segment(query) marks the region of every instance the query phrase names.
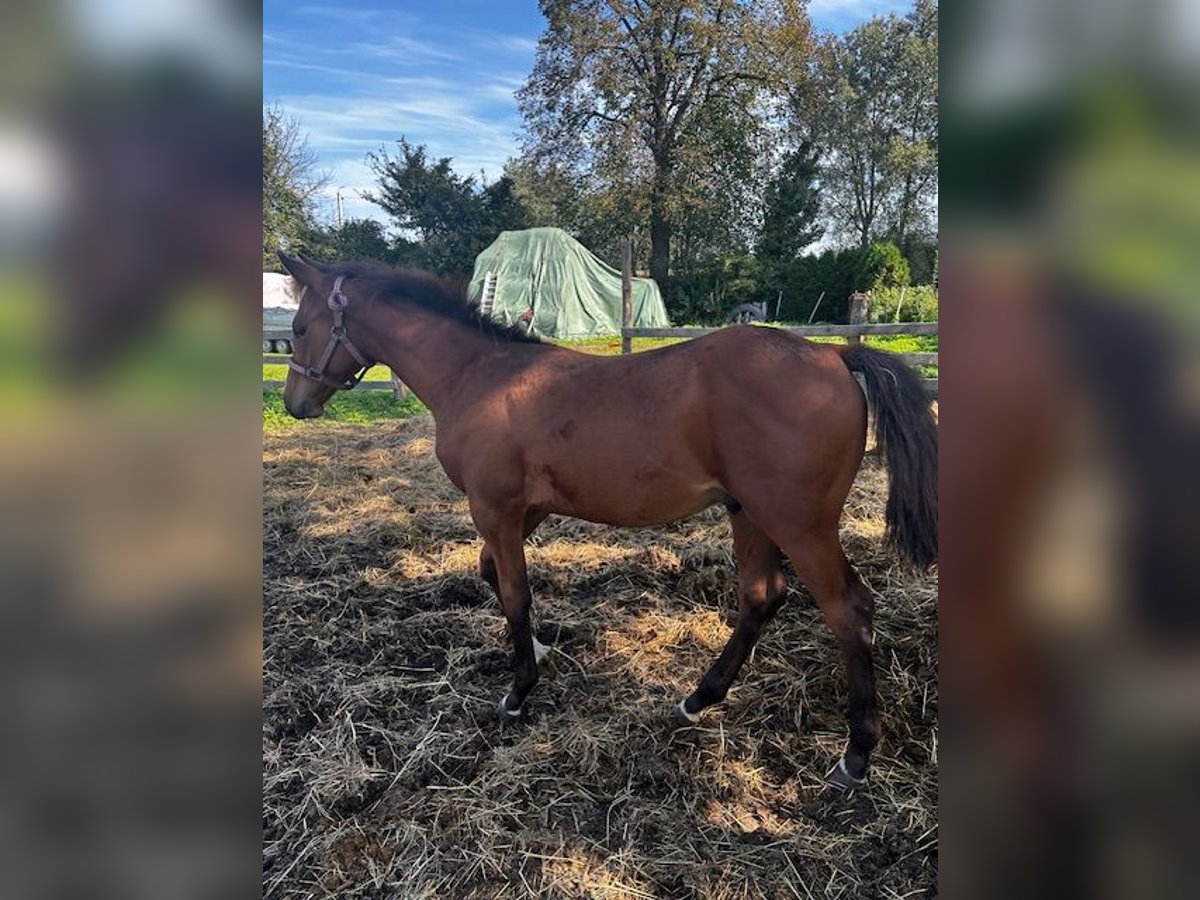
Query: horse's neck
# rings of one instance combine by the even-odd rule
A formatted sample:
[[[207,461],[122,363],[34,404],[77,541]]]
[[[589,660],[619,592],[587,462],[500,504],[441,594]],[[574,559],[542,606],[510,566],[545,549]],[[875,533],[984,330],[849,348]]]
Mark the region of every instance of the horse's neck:
[[[495,350],[495,340],[459,322],[419,308],[377,306],[377,317],[364,350],[370,358],[389,367],[434,414],[442,408],[472,362]]]

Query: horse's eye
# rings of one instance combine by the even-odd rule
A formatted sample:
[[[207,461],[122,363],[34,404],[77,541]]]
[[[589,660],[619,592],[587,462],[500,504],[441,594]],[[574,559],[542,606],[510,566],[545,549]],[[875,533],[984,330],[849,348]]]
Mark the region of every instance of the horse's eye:
[[[293,329],[293,334],[296,339],[302,339],[305,335],[306,329],[303,325],[298,327],[294,326]]]

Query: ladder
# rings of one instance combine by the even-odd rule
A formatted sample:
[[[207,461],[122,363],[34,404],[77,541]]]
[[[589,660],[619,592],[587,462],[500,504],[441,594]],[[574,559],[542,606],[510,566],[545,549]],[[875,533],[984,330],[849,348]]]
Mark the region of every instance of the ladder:
[[[495,272],[488,271],[485,275],[483,290],[480,306],[480,313],[486,317],[490,317],[493,313],[497,284],[497,276]]]

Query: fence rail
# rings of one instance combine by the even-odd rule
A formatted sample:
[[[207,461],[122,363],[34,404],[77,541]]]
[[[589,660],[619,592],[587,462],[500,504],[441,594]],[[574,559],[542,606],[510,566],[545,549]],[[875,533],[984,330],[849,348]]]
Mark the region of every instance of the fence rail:
[[[860,344],[863,337],[877,335],[938,335],[938,322],[896,323],[867,323],[870,293],[855,292],[849,296],[849,324],[830,324],[795,326],[781,326],[782,330],[803,336],[820,337],[845,337],[850,345]],[[633,353],[633,340],[640,338],[678,338],[691,339],[720,330],[720,327],[689,327],[643,328],[633,327],[631,296],[632,264],[632,240],[626,237],[622,242],[623,326],[621,330],[622,354]],[[914,352],[899,354],[908,365],[938,365],[938,352]],[[922,382],[927,392],[933,397],[938,397],[938,378],[923,378]]]
[[[806,336],[829,336],[852,337],[904,334],[913,335],[938,335],[938,322],[921,322],[916,323],[836,324],[797,326],[781,326],[779,329]],[[718,327],[622,328],[622,337],[632,338],[692,338],[722,330]]]
[[[918,323],[871,323],[788,326],[781,326],[781,330],[805,336],[822,337],[844,337],[854,343],[865,336],[882,335],[938,335],[938,322]],[[621,331],[623,353],[632,353],[632,341],[639,338],[694,338],[720,330],[716,327],[637,328],[626,326]],[[355,390],[393,390],[399,398],[406,396],[407,390],[394,374],[391,381],[360,381]],[[908,365],[938,365],[938,352],[911,352],[898,354]],[[292,336],[290,329],[263,328],[263,341],[290,340]],[[263,365],[286,365],[289,356],[282,354],[263,353]],[[924,378],[923,383],[930,396],[938,397],[938,378]],[[283,387],[284,381],[263,381],[263,386],[268,388]]]
[[[353,390],[376,391],[381,391],[385,390],[394,392],[398,399],[405,399],[408,395],[408,389],[393,372],[390,380],[384,381],[360,381]],[[292,339],[291,329],[281,328],[263,328],[263,342]],[[263,365],[282,365],[286,366],[290,358],[289,354],[265,352],[262,359]],[[282,380],[263,380],[263,388],[283,388],[286,382]]]
[[[361,381],[355,386],[354,390],[375,391],[395,391],[394,383],[390,381]],[[263,388],[284,388],[285,382],[280,380],[264,380],[262,383]]]
[[[868,323],[791,326],[779,326],[781,330],[804,336],[821,337],[844,337],[853,343],[866,336],[883,335],[938,335],[938,322],[922,322],[918,323]],[[721,330],[721,327],[693,327],[641,328],[625,326],[621,330],[623,354],[632,352],[632,341],[638,338],[695,338]],[[938,365],[938,352],[910,352],[898,354],[908,365]],[[927,392],[934,397],[938,397],[938,378],[923,378],[922,382]]]

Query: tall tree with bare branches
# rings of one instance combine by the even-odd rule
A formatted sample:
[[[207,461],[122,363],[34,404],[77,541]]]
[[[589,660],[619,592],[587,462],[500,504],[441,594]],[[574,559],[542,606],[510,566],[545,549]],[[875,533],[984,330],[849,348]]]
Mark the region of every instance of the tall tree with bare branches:
[[[329,176],[317,170],[317,155],[310,146],[298,120],[276,105],[266,105],[263,110],[263,270],[281,271],[276,252],[303,242],[305,235],[315,226],[315,205],[319,193],[329,182]]]

